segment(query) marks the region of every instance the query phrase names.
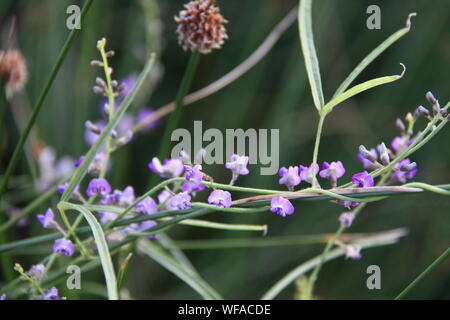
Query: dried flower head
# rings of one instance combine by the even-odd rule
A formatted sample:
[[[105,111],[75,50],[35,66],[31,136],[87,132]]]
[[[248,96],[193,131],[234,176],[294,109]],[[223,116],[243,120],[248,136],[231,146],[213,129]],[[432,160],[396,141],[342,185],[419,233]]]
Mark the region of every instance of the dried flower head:
[[[184,50],[198,51],[203,54],[208,54],[214,49],[219,49],[228,37],[224,24],[228,22],[221,14],[219,8],[215,6],[215,0],[195,0],[197,1],[192,1],[185,5],[185,10],[180,11],[179,16],[175,16],[175,20],[178,24],[177,31],[179,42],[182,46]]]
[[[21,90],[27,79],[27,69],[25,59],[19,50],[8,50],[6,51],[0,51],[0,81],[6,83],[9,96]]]

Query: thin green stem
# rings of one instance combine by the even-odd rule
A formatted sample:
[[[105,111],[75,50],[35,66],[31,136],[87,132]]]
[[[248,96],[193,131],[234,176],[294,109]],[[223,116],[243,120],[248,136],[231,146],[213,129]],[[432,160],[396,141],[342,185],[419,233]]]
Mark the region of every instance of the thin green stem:
[[[450,247],[430,265],[412,282],[394,299],[397,300],[401,300],[405,298],[422,280],[430,274],[442,263],[450,256]]]
[[[324,122],[326,115],[327,114],[320,114],[317,131],[316,134],[315,142],[313,154],[312,165],[312,186],[313,188],[318,187],[320,187],[317,180],[316,173],[317,175],[316,168],[318,157],[319,149],[322,132]]]

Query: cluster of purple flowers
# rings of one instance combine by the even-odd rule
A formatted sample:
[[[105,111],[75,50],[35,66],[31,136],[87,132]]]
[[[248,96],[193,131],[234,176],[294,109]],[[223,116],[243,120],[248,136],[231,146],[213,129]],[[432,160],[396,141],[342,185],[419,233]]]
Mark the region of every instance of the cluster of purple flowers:
[[[281,177],[279,180],[279,184],[285,184],[290,191],[294,191],[294,187],[298,185],[303,181],[304,181],[312,185],[314,177],[318,174],[321,177],[330,181],[332,187],[336,187],[337,179],[342,177],[346,171],[341,161],[331,162],[332,163],[324,162],[322,165],[322,170],[320,170],[319,165],[315,164],[311,164],[310,166],[289,166],[288,168],[282,167],[279,171],[279,176]]]

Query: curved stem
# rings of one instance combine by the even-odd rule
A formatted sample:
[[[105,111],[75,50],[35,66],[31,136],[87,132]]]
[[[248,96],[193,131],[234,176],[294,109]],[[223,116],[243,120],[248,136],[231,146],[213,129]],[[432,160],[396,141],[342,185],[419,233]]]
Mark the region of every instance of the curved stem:
[[[312,165],[312,186],[313,188],[318,187],[320,187],[318,183],[316,175],[317,175],[316,168],[318,156],[321,137],[324,121],[326,116],[325,114],[321,114],[319,119],[314,148],[313,154]]]

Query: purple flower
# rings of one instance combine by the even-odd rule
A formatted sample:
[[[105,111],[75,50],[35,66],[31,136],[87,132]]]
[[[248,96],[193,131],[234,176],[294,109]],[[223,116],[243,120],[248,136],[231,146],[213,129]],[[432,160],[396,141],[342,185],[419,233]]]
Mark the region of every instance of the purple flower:
[[[61,238],[56,240],[53,246],[53,252],[61,254],[68,256],[72,256],[74,253],[75,249],[73,244],[71,241],[64,238]]]
[[[100,179],[92,179],[90,182],[86,191],[86,194],[90,197],[97,195],[105,196],[111,193],[111,187],[108,182],[104,179],[102,178],[98,178]]]
[[[391,143],[391,147],[397,152],[399,152],[401,148],[405,148],[412,144],[413,140],[411,139],[407,141],[405,141],[406,139],[406,137],[400,137],[398,136],[394,138]]]
[[[163,190],[162,192],[158,194],[158,201],[161,205],[167,202],[172,196],[172,194],[167,190]]]
[[[361,259],[361,248],[350,245],[346,245],[344,246],[345,254],[346,258],[351,258],[349,259],[357,260]]]
[[[100,217],[100,222],[103,224],[107,224],[114,221],[117,218],[118,214],[110,212],[98,212],[98,214]]]
[[[145,215],[152,214],[157,212],[157,205],[155,201],[151,198],[149,197],[147,197],[144,199],[139,203],[135,207],[138,212]]]
[[[62,184],[57,186],[57,192],[62,195],[65,191],[69,185],[68,181],[67,183]],[[74,199],[78,199],[80,195],[79,192],[79,186],[77,185],[74,190],[71,196]]]
[[[182,188],[182,192],[183,191],[191,192],[204,190],[206,188],[205,186],[201,184],[204,174],[201,170],[202,170],[202,166],[198,164],[193,167],[192,167],[185,165],[183,169],[187,172],[185,177],[187,181],[183,184]],[[192,182],[188,180],[190,180],[195,180]]]
[[[358,155],[357,156],[358,160],[363,163],[362,164],[364,169],[374,169],[376,168],[375,164],[374,164],[378,157],[378,152],[374,149],[367,150],[364,146],[360,146]]]
[[[138,125],[147,121],[145,120],[148,119],[154,112],[154,110],[148,107],[145,107],[140,109],[136,117],[137,126]],[[143,130],[144,132],[147,131],[151,130],[153,128],[158,125],[159,122],[157,121],[153,121],[145,126]]]
[[[123,192],[117,190],[118,199],[117,203],[118,201],[119,206],[129,207],[136,199],[133,187],[131,186],[129,186],[125,188]]]
[[[358,206],[362,203],[358,202],[353,202],[348,200],[345,200],[337,202],[341,204],[344,206],[344,207],[350,210],[350,209]]]
[[[352,183],[354,184],[358,187],[373,187],[374,185],[374,180],[372,176],[366,171],[352,175]]]
[[[348,228],[351,226],[354,220],[355,216],[355,214],[351,212],[345,212],[340,215],[339,220],[343,226],[347,227]]]
[[[245,175],[249,174],[249,171],[247,167],[249,161],[249,157],[245,156],[240,156],[236,154],[233,154],[230,159],[230,162],[227,162],[225,165],[226,168],[231,170],[232,172],[232,176],[231,183],[229,184],[233,185],[236,180],[239,176],[240,175]]]
[[[191,197],[187,192],[180,192],[172,197],[169,202],[170,202],[170,206],[174,209],[177,209],[182,210],[192,206],[191,201],[190,203]]]
[[[314,176],[318,174],[319,172],[319,167],[316,163],[314,167],[313,164],[312,163],[309,167],[300,165],[299,167],[300,171],[300,177],[302,181],[305,181],[311,184],[312,184],[313,178],[313,170],[314,172]]]
[[[402,183],[406,183],[407,179],[413,179],[417,172],[417,164],[414,162],[411,163],[410,159],[405,159],[397,163],[394,167],[394,171],[392,175],[392,179],[395,181]]]
[[[230,208],[232,204],[231,194],[227,191],[219,190],[215,190],[209,195],[208,199],[208,203],[216,205],[225,208]]]
[[[119,99],[123,99],[131,93],[137,82],[137,76],[135,75],[131,75],[121,80],[120,85],[122,89],[119,94],[118,97]]]
[[[279,184],[285,184],[287,187],[289,191],[293,191],[295,186],[296,186],[301,183],[301,179],[299,175],[299,169],[296,165],[295,167],[289,166],[289,168],[282,167],[279,171],[279,176],[281,177],[279,180]]]
[[[319,172],[320,177],[330,180],[332,187],[336,187],[337,181],[338,178],[342,177],[345,173],[346,172],[344,167],[341,161],[336,161],[338,162],[334,162],[328,163],[329,162],[324,162],[322,166],[323,169]]]
[[[42,298],[44,299],[42,300],[63,300],[62,298],[58,296],[58,289],[56,287],[52,287],[52,288],[48,290],[45,292],[44,293]]]
[[[55,217],[53,212],[52,209],[49,208],[44,215],[39,214],[38,216],[37,214],[37,220],[41,223],[44,228],[57,228],[57,223],[54,219]]]
[[[105,164],[105,153],[103,152],[98,152],[90,164],[87,172],[90,174],[93,173],[100,172],[103,168]]]
[[[0,301],[6,300],[6,294],[2,294],[1,296],[0,294]]]
[[[283,217],[285,217],[288,215],[292,215],[294,212],[294,207],[289,200],[286,199],[280,196],[280,197],[273,198],[271,201],[271,206],[270,211],[279,215]]]
[[[28,272],[28,275],[32,278],[37,281],[40,281],[42,278],[45,272],[45,265],[41,264],[37,264],[39,265],[33,265]]]
[[[156,157],[152,159],[152,162],[148,164],[148,168],[153,172],[158,174],[163,178],[169,178],[178,177],[183,173],[184,167],[183,163],[181,160],[177,159],[166,159],[164,160],[164,164],[161,164],[160,160]]]

